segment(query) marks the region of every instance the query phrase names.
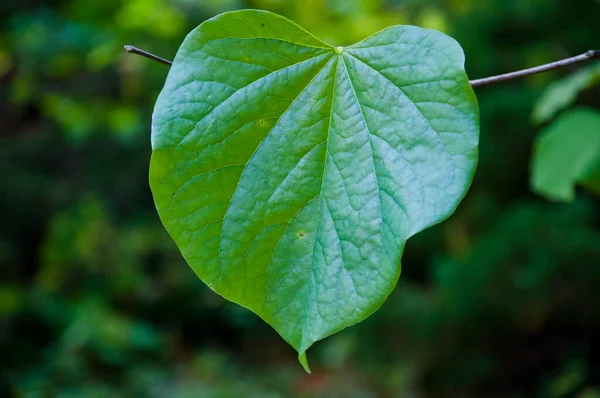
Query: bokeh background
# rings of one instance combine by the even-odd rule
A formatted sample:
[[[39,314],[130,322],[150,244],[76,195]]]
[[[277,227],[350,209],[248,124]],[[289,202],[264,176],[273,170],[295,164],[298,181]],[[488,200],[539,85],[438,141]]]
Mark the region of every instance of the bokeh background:
[[[478,78],[540,64],[600,47],[600,3],[596,0],[471,0],[46,0],[1,0],[0,15],[0,396],[12,397],[376,397],[600,397],[600,199],[582,188],[569,203],[551,202],[530,189],[530,167],[535,139],[545,126],[533,122],[532,110],[551,84],[581,68],[577,67],[477,89],[481,110],[481,158],[473,187],[453,218],[410,239],[405,252],[400,284],[381,309],[367,320],[315,345],[309,352],[313,374],[305,375],[292,349],[255,315],[218,297],[198,280],[161,226],[148,187],[151,112],[169,67],[123,52],[123,44],[133,44],[171,60],[184,37],[196,25],[220,12],[242,8],[263,8],[287,16],[328,42],[344,46],[392,24],[413,24],[438,29],[456,38],[466,51],[468,76]],[[568,106],[600,109],[600,86],[587,87]]]

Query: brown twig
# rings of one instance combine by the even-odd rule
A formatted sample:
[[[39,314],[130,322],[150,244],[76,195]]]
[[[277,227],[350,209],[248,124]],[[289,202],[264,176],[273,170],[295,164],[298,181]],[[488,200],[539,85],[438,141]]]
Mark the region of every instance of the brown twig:
[[[490,77],[472,80],[470,82],[473,88],[477,87],[515,79],[522,77],[540,73],[555,69],[557,69],[596,58],[600,58],[600,50],[591,50],[579,55],[554,62],[526,69],[513,72]],[[167,65],[172,65],[172,62],[130,45],[124,46],[126,52],[137,54],[142,56]]]
[[[583,54],[539,66],[513,72],[490,77],[473,80],[470,81],[472,87],[478,87],[484,85],[492,84],[535,74],[545,72],[551,70],[560,68],[586,61],[593,58],[600,58],[600,50],[589,50]]]
[[[167,65],[172,65],[172,62],[145,51],[133,46],[129,45],[125,45],[124,48],[126,52],[136,54],[147,58]]]

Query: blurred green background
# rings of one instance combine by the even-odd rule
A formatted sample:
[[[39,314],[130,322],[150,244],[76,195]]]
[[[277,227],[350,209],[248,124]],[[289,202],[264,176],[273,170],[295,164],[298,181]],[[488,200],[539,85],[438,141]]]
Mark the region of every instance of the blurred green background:
[[[339,45],[349,44],[392,24],[413,24],[438,29],[456,38],[465,50],[469,77],[477,78],[537,65],[600,47],[600,3],[595,0],[435,0],[45,0],[2,0],[0,6],[0,371],[0,396],[12,397],[417,397],[600,397],[600,199],[579,187],[572,202],[552,202],[531,192],[529,180],[534,142],[545,125],[537,123],[532,111],[551,84],[581,68],[577,67],[477,89],[481,110],[481,158],[473,187],[453,218],[410,239],[403,258],[403,274],[398,287],[378,312],[362,323],[319,343],[309,351],[313,374],[305,375],[292,349],[266,324],[244,309],[224,301],[201,283],[184,261],[158,220],[148,186],[151,112],[169,67],[123,52],[123,44],[133,44],[171,60],[184,37],[196,25],[220,12],[242,8],[262,8],[286,15],[326,41]],[[600,108],[600,87],[589,83],[572,92],[572,107]]]

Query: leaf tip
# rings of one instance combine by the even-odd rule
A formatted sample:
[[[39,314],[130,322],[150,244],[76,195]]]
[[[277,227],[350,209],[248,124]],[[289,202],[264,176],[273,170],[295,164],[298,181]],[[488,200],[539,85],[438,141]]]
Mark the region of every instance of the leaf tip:
[[[306,351],[302,351],[298,356],[298,359],[300,363],[303,367],[306,372],[310,374],[311,374],[311,371],[307,360]]]

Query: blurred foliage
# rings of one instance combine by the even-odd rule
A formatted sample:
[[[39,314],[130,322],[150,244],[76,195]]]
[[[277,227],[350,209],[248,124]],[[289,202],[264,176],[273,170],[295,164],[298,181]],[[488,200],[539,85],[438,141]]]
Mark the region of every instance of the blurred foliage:
[[[562,115],[536,138],[532,164],[532,188],[537,192],[553,200],[566,201],[573,201],[575,194],[575,184],[579,184],[600,195],[600,112],[584,109],[575,109]]]
[[[544,123],[550,120],[559,112],[573,103],[577,97],[579,93],[594,86],[595,84],[600,83],[600,63],[595,63],[594,65],[586,67],[564,78],[551,83],[534,106],[533,119],[535,123]]]
[[[598,47],[600,4],[594,0],[571,1],[359,0],[110,0],[94,2],[79,0],[3,0],[0,6],[0,245],[0,396],[39,397],[167,396],[172,397],[563,397],[593,398],[600,396],[600,289],[600,202],[584,189],[571,204],[549,204],[529,191],[529,166],[536,129],[531,120],[532,106],[552,83],[574,80],[573,69],[556,71],[477,90],[481,109],[481,144],[479,168],[471,191],[453,218],[411,239],[405,251],[401,284],[378,312],[364,322],[316,345],[313,351],[313,376],[305,375],[296,362],[294,352],[251,313],[218,297],[197,279],[159,223],[148,187],[149,135],[152,106],[167,74],[166,66],[122,52],[122,44],[132,44],[170,59],[189,30],[219,12],[246,7],[267,9],[285,15],[332,44],[345,45],[392,24],[416,24],[441,30],[455,37],[465,49],[468,73],[475,78],[537,65]],[[556,96],[549,117],[569,104],[600,110],[600,87],[569,83],[569,93],[582,90],[576,98],[568,93]]]

